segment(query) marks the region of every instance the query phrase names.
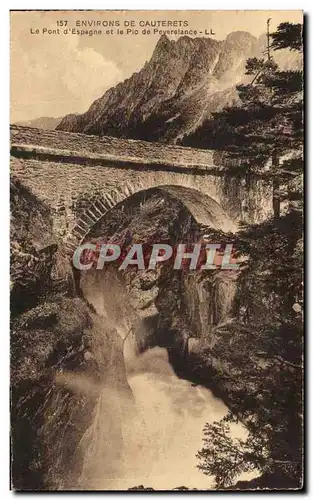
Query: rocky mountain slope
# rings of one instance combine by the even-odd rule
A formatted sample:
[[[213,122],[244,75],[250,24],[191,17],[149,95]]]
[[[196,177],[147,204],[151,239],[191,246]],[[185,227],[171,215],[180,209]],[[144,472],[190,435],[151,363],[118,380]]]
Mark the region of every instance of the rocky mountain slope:
[[[208,38],[191,38],[184,36],[175,41],[168,39],[164,34],[159,40],[151,58],[138,73],[134,73],[130,78],[110,89],[92,104],[88,111],[82,115],[74,114],[65,116],[56,129],[98,135],[107,135],[148,140],[161,140],[165,142],[174,142],[198,128],[211,113],[237,101],[236,84],[244,81],[248,78],[245,74],[245,62],[248,57],[261,57],[265,44],[265,37],[256,38],[249,33],[237,31],[229,34],[223,42]],[[288,66],[294,65],[294,54],[288,54]],[[280,54],[281,63],[284,63],[284,56]]]
[[[34,119],[25,121],[17,122],[16,125],[27,126],[27,127],[38,128],[44,129],[51,130],[55,129],[60,123],[62,119],[62,117],[55,118],[53,117],[41,117]]]
[[[104,95],[94,102],[86,113],[81,115],[67,115],[57,128],[62,130],[80,132],[99,135],[112,135],[120,137],[140,138],[148,140],[160,140],[175,141],[177,137],[189,131],[211,113],[237,97],[233,86],[243,77],[246,58],[258,54],[258,40],[247,32],[233,32],[222,42],[213,39],[181,37],[176,41],[171,41],[164,35],[159,39],[150,61],[146,63],[139,73],[134,73],[131,78],[108,90]]]

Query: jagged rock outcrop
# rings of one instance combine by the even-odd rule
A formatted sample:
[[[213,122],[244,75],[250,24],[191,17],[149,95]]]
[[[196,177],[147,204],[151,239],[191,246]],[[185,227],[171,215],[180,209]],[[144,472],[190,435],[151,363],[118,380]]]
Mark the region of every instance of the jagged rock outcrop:
[[[120,137],[139,138],[147,140],[162,140],[175,142],[177,138],[190,131],[212,113],[237,99],[235,84],[243,78],[245,61],[249,57],[260,55],[259,41],[249,33],[237,31],[228,35],[224,42],[208,38],[191,38],[184,36],[175,41],[168,39],[164,34],[159,40],[151,58],[138,73],[134,73],[130,78],[110,89],[101,97],[94,102],[86,113],[81,115],[67,115],[56,129],[98,135],[111,135]]]
[[[103,386],[108,383],[113,391],[122,388],[125,399],[129,402],[128,409],[132,407],[132,395],[126,379],[121,340],[114,327],[97,316],[83,299],[58,296],[12,319],[11,342],[11,391],[12,485],[15,490],[68,489],[78,489],[78,479],[84,466],[84,458],[88,444],[80,442],[94,420],[94,412]],[[120,428],[121,413],[115,411],[114,419],[108,420],[109,429],[104,437],[109,442],[113,435],[116,448],[123,440]]]
[[[263,52],[266,45],[266,37],[256,38],[247,32],[237,31],[229,34],[224,41],[218,41],[211,38],[192,38],[184,36],[176,40],[170,40],[163,34],[159,40],[151,58],[138,73],[134,73],[130,78],[110,89],[92,104],[85,114],[71,114],[64,117],[56,129],[74,132],[140,139],[151,141],[176,142],[186,135],[196,130],[211,114],[239,101],[236,85],[250,80],[251,76],[245,75],[245,64],[247,59],[253,57],[264,57]],[[300,68],[302,64],[300,56],[287,50],[280,50],[275,53],[275,58],[282,69]]]
[[[122,390],[128,413],[133,406],[132,394],[126,379],[122,341],[111,321],[99,318],[84,299],[72,296],[72,281],[54,279],[57,270],[64,265],[64,258],[58,251],[59,242],[52,237],[52,214],[48,207],[15,179],[11,181],[11,396],[12,486],[13,490],[75,489],[83,469],[86,449],[94,444],[89,439],[89,427],[93,422],[99,399],[105,385],[109,385],[113,392],[112,400],[116,391]],[[115,407],[114,418],[108,413],[108,425],[110,429],[103,432],[102,439],[113,449],[111,438],[119,451],[122,440],[121,421],[121,409]],[[67,261],[68,279],[71,272],[70,263]]]

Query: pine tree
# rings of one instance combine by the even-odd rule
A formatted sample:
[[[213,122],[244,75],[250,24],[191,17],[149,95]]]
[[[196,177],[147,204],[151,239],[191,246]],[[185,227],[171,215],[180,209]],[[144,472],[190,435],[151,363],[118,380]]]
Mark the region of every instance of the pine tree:
[[[226,166],[233,170],[237,168],[241,173],[262,173],[272,179],[273,185],[273,211],[275,218],[280,216],[280,203],[282,199],[282,188],[288,191],[288,185],[303,170],[303,154],[302,150],[303,134],[303,100],[302,89],[303,85],[302,72],[297,70],[289,71],[280,71],[272,53],[283,48],[302,52],[302,26],[288,23],[281,23],[275,33],[270,34],[272,42],[268,47],[266,58],[256,58],[248,59],[246,65],[246,74],[252,76],[249,84],[236,86],[241,101],[240,105],[228,107],[222,111],[213,115],[213,119],[205,122],[198,132],[184,141],[188,145],[196,146],[200,136],[204,137],[198,146],[223,150],[223,156]]]
[[[274,219],[245,228],[237,236],[241,252],[250,256],[240,277],[245,286],[240,291],[241,312],[237,321],[216,330],[216,345],[210,349],[210,356],[219,360],[227,368],[215,378],[220,385],[236,387],[228,394],[230,411],[223,420],[205,426],[203,448],[198,452],[199,467],[205,474],[214,476],[217,488],[230,487],[241,474],[256,469],[262,477],[254,483],[254,487],[300,488],[302,479],[302,332],[302,254],[303,250],[302,227],[302,184],[300,179],[303,166],[303,147],[302,73],[298,71],[280,71],[271,56],[271,51],[286,49],[297,51],[302,49],[302,26],[283,22],[271,36],[270,55],[266,60],[253,58],[247,61],[246,72],[253,77],[250,84],[237,87],[243,106],[232,106],[215,115],[215,119],[205,125],[215,131],[225,128],[230,135],[224,134],[225,143],[220,147],[226,149],[226,159],[231,170],[237,163],[239,171],[247,173],[266,173],[266,166],[270,165],[269,174],[273,183],[273,205]],[[236,439],[231,436],[230,425],[239,419],[244,422],[247,432],[247,439]],[[281,193],[285,184],[290,209],[283,215],[280,209]]]

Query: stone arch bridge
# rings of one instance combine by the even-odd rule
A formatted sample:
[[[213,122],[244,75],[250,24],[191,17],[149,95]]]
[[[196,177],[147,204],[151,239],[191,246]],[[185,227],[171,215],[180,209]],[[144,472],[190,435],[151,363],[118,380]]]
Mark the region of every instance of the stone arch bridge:
[[[221,154],[208,150],[202,150],[134,140],[128,140],[109,137],[99,137],[60,131],[43,130],[12,125],[11,130],[11,179],[17,179],[51,210],[53,221],[53,236],[65,249],[70,255],[95,224],[119,203],[139,192],[154,189],[169,193],[182,201],[198,222],[213,226],[224,231],[235,231],[240,220],[256,224],[271,215],[272,205],[271,188],[265,180],[259,179],[250,182],[244,177],[232,175],[221,166]]]

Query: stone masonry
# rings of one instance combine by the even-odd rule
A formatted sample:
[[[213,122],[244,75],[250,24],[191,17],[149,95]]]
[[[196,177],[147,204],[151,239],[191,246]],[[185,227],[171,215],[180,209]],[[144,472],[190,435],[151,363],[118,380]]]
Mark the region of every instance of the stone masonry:
[[[272,207],[271,187],[265,179],[256,179],[252,182],[243,177],[233,176],[217,163],[216,154],[212,151],[166,145],[134,140],[127,140],[110,137],[99,137],[60,131],[43,130],[12,125],[11,130],[11,177],[17,179],[50,208],[54,223],[53,233],[56,241],[70,254],[75,248],[88,234],[92,226],[96,223],[118,204],[140,191],[155,190],[168,193],[182,201],[198,222],[226,231],[235,231],[239,222],[257,223],[271,215]]]

